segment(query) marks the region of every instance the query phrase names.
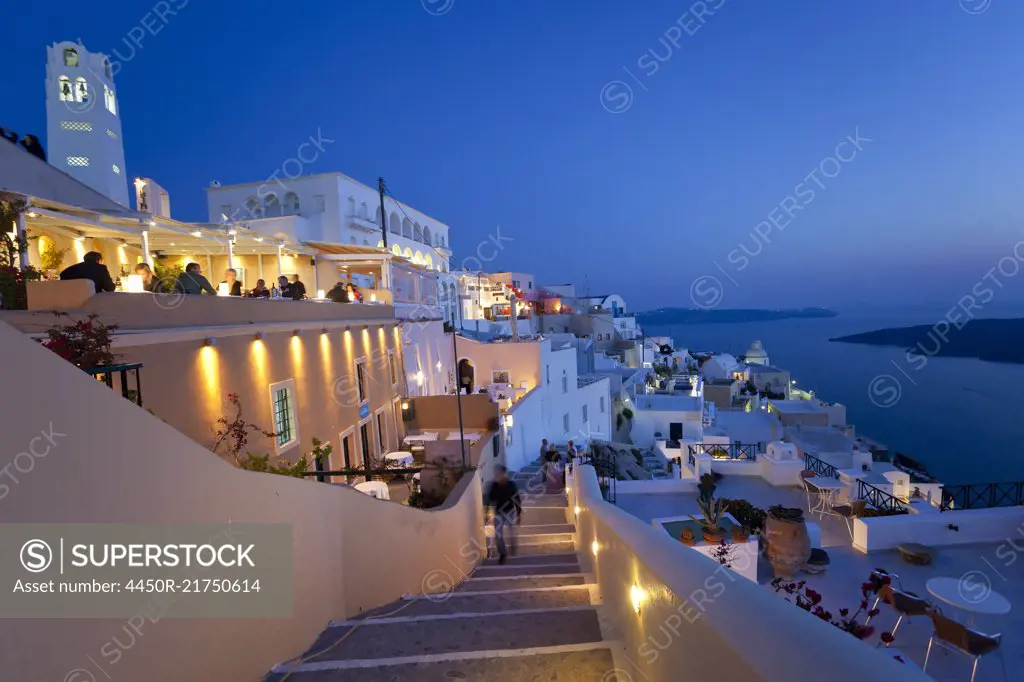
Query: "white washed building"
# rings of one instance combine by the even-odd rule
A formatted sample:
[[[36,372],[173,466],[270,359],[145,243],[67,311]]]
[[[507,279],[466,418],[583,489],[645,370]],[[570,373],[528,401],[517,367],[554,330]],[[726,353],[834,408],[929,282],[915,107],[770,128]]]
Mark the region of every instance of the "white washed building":
[[[47,46],[46,86],[47,138],[47,156],[49,163],[121,205],[128,208],[129,198],[119,105],[114,86],[111,63],[107,55],[89,52],[83,44],[66,41]]]

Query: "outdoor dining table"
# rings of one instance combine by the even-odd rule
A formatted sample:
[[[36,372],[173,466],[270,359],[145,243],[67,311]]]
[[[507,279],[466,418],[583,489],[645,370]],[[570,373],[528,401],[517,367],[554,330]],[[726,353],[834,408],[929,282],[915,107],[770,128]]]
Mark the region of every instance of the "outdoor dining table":
[[[379,481],[360,482],[354,486],[355,489],[374,498],[382,500],[390,500],[390,492],[386,483]]]
[[[389,465],[404,466],[410,466],[413,462],[413,457],[412,453],[403,451],[397,451],[385,454],[385,460]]]
[[[1004,615],[1010,612],[1011,604],[1007,598],[992,589],[987,577],[979,573],[977,578],[968,580],[970,573],[960,578],[944,577],[931,578],[926,583],[926,590],[935,598],[970,614],[967,625],[972,625],[977,615]]]
[[[844,484],[838,480],[832,478],[819,476],[807,479],[807,482],[819,490],[818,503],[808,512],[813,513],[817,512],[822,519],[827,514],[833,514],[832,507],[834,504],[836,492],[845,488]]]

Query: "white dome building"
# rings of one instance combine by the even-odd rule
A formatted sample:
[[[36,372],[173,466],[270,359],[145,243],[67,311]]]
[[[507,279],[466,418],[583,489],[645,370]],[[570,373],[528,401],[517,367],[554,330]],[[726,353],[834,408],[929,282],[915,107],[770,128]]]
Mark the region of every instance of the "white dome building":
[[[744,357],[746,363],[751,364],[755,364],[767,366],[770,365],[768,354],[764,349],[761,341],[755,340],[747,351]]]

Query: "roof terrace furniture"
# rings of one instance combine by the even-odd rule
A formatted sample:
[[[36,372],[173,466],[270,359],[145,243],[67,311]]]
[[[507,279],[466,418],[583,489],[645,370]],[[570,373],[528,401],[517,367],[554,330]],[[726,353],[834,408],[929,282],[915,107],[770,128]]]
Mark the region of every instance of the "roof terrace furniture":
[[[922,670],[926,672],[933,644],[937,644],[942,647],[969,657],[973,660],[970,682],[974,682],[979,661],[982,657],[992,653],[999,653],[1001,662],[1003,666],[1003,678],[1008,679],[1005,667],[1005,661],[1002,657],[1001,650],[1002,634],[988,635],[977,631],[946,617],[934,610],[929,613],[934,625],[934,632],[929,641]]]
[[[882,585],[872,610],[881,602],[889,605],[899,616],[895,624],[890,632],[893,636],[904,619],[929,615],[928,614],[935,607],[927,600],[896,589],[890,584]],[[865,626],[871,620],[870,616],[865,622]]]
[[[976,615],[1005,615],[1011,611],[1011,603],[1003,595],[995,591],[985,582],[973,582],[963,578],[937,577],[927,581],[926,588],[930,594],[939,600],[969,613],[968,625],[972,624]]]
[[[898,546],[899,551],[902,559],[908,563],[916,565],[928,565],[932,562],[934,551],[929,547],[916,543],[905,543]]]
[[[853,521],[863,515],[866,509],[867,502],[864,500],[854,500],[850,504],[838,505],[833,505],[832,508],[833,513],[843,518],[846,522],[852,540],[854,536],[853,529]]]
[[[845,488],[844,484],[834,479],[820,476],[810,477],[804,477],[804,471],[801,474],[805,485],[808,489],[817,491],[818,499],[814,507],[808,507],[809,513],[813,513],[817,512],[822,520],[826,514],[831,515],[836,492]]]
[[[390,500],[390,492],[387,484],[381,481],[369,481],[356,484],[354,487],[358,491],[380,500]]]

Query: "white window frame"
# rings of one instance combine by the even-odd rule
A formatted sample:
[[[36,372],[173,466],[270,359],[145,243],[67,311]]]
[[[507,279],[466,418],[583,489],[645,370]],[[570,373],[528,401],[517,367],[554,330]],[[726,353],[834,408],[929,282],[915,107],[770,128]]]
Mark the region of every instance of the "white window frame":
[[[370,376],[369,378],[367,357],[363,356],[354,360],[354,377],[356,382],[357,394],[360,406],[368,403],[370,394],[369,388]],[[362,368],[362,375],[364,380],[360,383],[360,365]]]
[[[271,413],[271,422],[276,433],[277,426],[276,409],[276,393],[282,390],[289,390],[289,406],[292,438],[284,444],[279,444],[276,435],[273,440],[276,455],[280,455],[296,447],[300,441],[300,435],[298,418],[296,385],[294,379],[288,379],[283,381],[270,384],[269,390]]]
[[[374,414],[372,413],[365,418],[358,421],[355,427],[356,433],[356,442],[360,459],[362,459],[363,454],[362,445],[362,426],[368,425],[368,431],[372,440],[377,440],[373,438],[376,427],[374,421]],[[373,442],[368,448],[368,449],[373,456]],[[365,461],[361,461],[360,467],[365,467]],[[379,461],[382,456],[382,451],[377,455]],[[378,461],[378,465],[383,463]]]
[[[339,448],[337,451],[341,465],[348,469],[344,459],[344,442],[348,437],[352,437],[353,450],[351,454],[354,456],[358,454],[358,437],[356,434],[356,428],[353,426],[346,429],[339,434]],[[332,452],[330,459],[334,460],[334,453]],[[332,461],[331,470],[335,469]]]
[[[399,382],[399,374],[397,366],[397,353],[393,350],[388,350],[388,371],[392,386],[398,386]]]
[[[373,412],[375,429],[380,447],[381,457],[390,450],[390,445],[391,435],[388,427],[387,410],[386,405]],[[388,441],[387,446],[383,441],[386,437]],[[383,417],[383,428],[380,421]]]

